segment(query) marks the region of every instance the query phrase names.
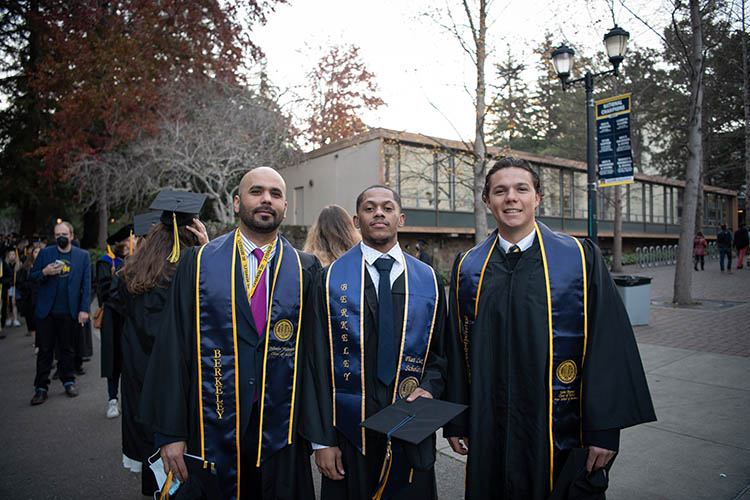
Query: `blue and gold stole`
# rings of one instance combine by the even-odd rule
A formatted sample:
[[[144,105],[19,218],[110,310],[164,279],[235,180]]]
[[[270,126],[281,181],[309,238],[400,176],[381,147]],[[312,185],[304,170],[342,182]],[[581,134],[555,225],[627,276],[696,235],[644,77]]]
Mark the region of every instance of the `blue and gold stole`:
[[[332,264],[327,273],[326,282],[328,326],[333,393],[333,424],[362,454],[366,454],[365,429],[359,425],[365,418],[364,345],[363,340],[365,297],[365,260],[360,245],[356,245]],[[438,300],[438,284],[433,268],[404,253],[405,275],[405,306],[398,367],[392,401],[406,397],[419,386],[424,370],[435,323]]]
[[[243,245],[238,229],[203,246],[198,253],[196,279],[196,325],[200,410],[201,456],[206,463],[216,468],[222,490],[222,498],[240,498],[240,403],[238,395],[237,342],[237,325],[235,273],[239,245]],[[303,293],[302,270],[298,252],[280,235],[277,239],[277,256],[271,284],[267,325],[263,336],[265,343],[262,390],[259,400],[260,420],[257,467],[275,452],[292,443],[297,364]],[[246,294],[241,294],[238,300],[247,300]],[[249,408],[250,402],[243,402],[245,408]]]
[[[548,368],[548,436],[550,459],[550,488],[552,484],[555,450],[563,450],[581,446],[581,370],[585,356],[587,332],[587,283],[585,254],[579,241],[570,236],[552,231],[540,222],[535,222],[535,230],[540,246],[545,275],[549,343]],[[460,261],[457,269],[456,288],[458,311],[458,326],[462,341],[470,380],[470,359],[472,334],[479,306],[484,274],[492,252],[497,248],[498,233],[496,229],[487,239],[467,252]]]

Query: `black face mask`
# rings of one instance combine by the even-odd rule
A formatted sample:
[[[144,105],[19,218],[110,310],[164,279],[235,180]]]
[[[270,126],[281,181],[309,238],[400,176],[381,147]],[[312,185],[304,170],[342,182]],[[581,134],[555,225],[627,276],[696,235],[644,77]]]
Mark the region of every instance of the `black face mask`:
[[[69,239],[67,237],[61,236],[56,239],[57,245],[61,248],[65,248],[67,247],[69,243]]]

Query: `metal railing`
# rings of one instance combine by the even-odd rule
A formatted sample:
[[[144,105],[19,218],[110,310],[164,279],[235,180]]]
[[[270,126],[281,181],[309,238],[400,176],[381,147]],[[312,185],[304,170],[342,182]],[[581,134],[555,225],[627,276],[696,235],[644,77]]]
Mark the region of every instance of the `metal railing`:
[[[677,256],[677,245],[663,245],[659,246],[638,247],[635,252],[637,265],[642,268],[651,267],[656,267],[676,264]],[[716,242],[710,242],[706,250],[706,259],[718,259],[718,251]]]

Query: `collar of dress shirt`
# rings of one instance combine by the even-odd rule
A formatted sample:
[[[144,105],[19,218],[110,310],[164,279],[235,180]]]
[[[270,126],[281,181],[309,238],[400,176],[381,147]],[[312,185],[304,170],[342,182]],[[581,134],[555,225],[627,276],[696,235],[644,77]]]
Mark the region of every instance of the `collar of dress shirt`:
[[[522,252],[530,248],[534,241],[536,236],[536,232],[534,228],[530,233],[516,243]],[[507,253],[509,249],[513,244],[502,238],[502,236],[499,236],[498,243],[504,252]]]
[[[241,239],[245,248],[246,253],[249,257],[252,252],[255,248],[260,248],[265,254],[265,252],[269,244],[259,247],[253,242],[248,238],[240,231]],[[277,249],[277,245],[275,245],[270,254],[269,259],[273,258],[275,254]],[[277,240],[278,242],[278,235]]]
[[[398,242],[387,252],[383,253],[371,247],[367,246],[364,242],[360,242],[361,249],[363,253],[365,260],[369,265],[374,266],[374,262],[383,255],[388,255],[395,259],[394,267],[396,267],[403,262],[403,253]]]

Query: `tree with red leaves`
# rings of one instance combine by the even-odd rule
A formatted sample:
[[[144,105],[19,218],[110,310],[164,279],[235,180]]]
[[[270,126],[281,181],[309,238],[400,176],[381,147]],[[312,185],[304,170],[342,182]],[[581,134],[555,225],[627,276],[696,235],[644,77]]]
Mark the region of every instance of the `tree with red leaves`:
[[[154,133],[163,110],[164,97],[161,89],[176,82],[189,86],[213,78],[231,81],[239,81],[244,60],[260,58],[262,50],[249,39],[249,26],[265,22],[267,13],[284,0],[246,0],[242,2],[163,0],[39,0],[39,20],[42,54],[31,81],[49,125],[42,132],[44,143],[36,152],[44,161],[43,175],[50,184],[70,179],[80,157],[91,165],[91,157],[111,151]],[[106,191],[113,186],[102,186],[102,197],[96,201],[100,220],[106,221],[108,209]],[[99,231],[100,242],[106,231],[106,223]]]
[[[383,100],[377,96],[378,87],[375,81],[375,75],[367,70],[364,63],[360,58],[358,47],[351,45],[346,47],[333,46],[327,54],[321,58],[316,67],[308,73],[311,95],[307,107],[309,113],[306,123],[305,135],[309,142],[317,146],[328,144],[361,133],[367,129],[360,116],[363,111],[376,109],[384,104]]]

